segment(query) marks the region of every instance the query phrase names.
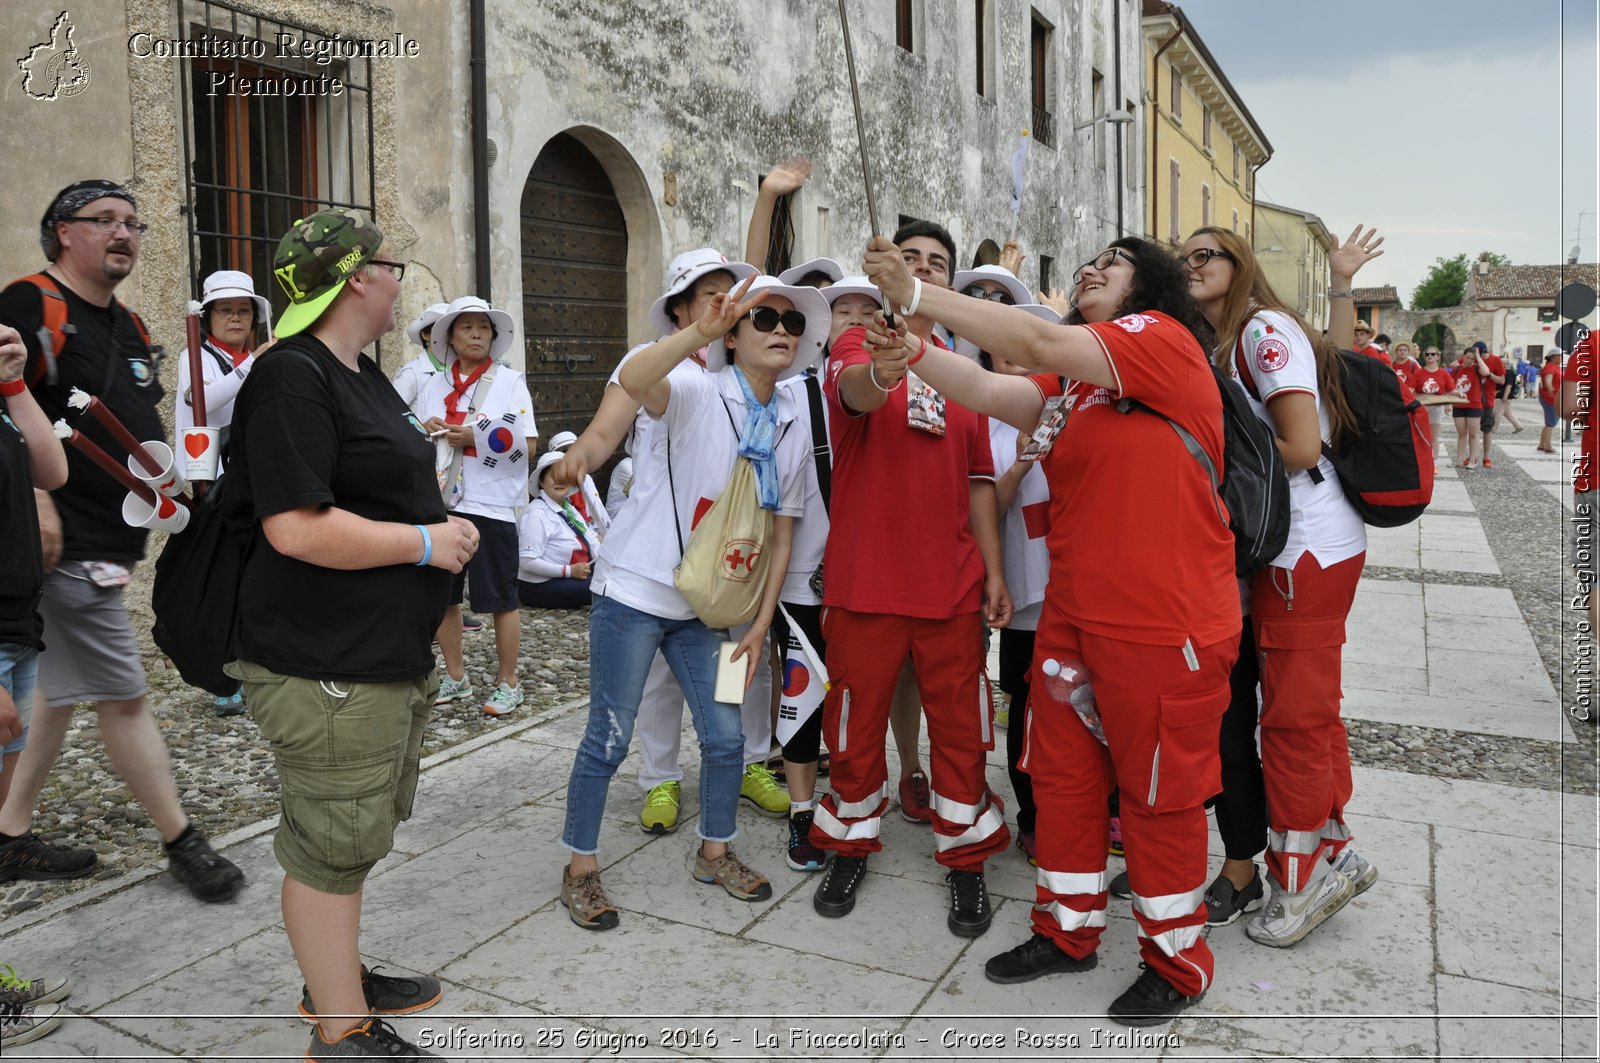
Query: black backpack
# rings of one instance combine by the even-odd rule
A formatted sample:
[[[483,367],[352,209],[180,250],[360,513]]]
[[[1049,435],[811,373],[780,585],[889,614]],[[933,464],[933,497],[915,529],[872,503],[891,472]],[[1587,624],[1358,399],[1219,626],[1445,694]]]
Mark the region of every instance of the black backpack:
[[[1215,497],[1221,499],[1217,514],[1232,531],[1235,543],[1235,568],[1237,576],[1246,579],[1267,566],[1286,546],[1290,524],[1289,488],[1286,471],[1270,428],[1255,413],[1240,385],[1209,365],[1222,401],[1224,449],[1224,473],[1220,480],[1211,459],[1191,433],[1164,415],[1136,399],[1124,398],[1116,404],[1121,413],[1136,409],[1158,416],[1172,427],[1189,453],[1200,463],[1211,483]]]
[[[1399,527],[1418,519],[1431,501],[1434,468],[1433,447],[1428,415],[1408,386],[1401,384],[1389,366],[1370,356],[1340,350],[1339,355],[1341,389],[1356,421],[1353,431],[1345,433],[1336,449],[1325,444],[1322,450],[1339,475],[1342,492],[1366,524],[1377,527]],[[1310,471],[1313,480],[1320,483],[1323,479],[1314,467]]]
[[[193,506],[188,526],[180,533],[169,535],[155,566],[151,606],[156,618],[151,632],[157,646],[170,658],[186,682],[223,698],[240,690],[240,682],[226,675],[221,668],[231,658],[228,649],[237,613],[238,587],[249,542],[225,522],[223,510],[228,478],[225,472]]]

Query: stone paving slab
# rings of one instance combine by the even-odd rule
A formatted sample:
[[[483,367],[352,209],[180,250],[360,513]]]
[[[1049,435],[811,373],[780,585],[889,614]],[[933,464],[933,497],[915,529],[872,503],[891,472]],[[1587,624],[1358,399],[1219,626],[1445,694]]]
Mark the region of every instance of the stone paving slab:
[[[1597,1046],[1594,1003],[1441,973],[1438,977],[1439,1051],[1444,1057],[1521,1059],[1545,1057],[1595,1059]]]

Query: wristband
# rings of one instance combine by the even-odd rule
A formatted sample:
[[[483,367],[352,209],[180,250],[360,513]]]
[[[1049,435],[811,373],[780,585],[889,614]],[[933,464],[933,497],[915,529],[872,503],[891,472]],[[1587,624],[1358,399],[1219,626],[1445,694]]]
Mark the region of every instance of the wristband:
[[[27,390],[25,379],[19,378],[17,380],[6,382],[0,382],[0,396],[15,396]]]
[[[431,559],[433,546],[431,534],[426,526],[419,524],[413,526],[421,533],[424,545],[424,553],[421,559],[414,564],[419,567],[428,565]]]
[[[562,571],[563,578],[570,578],[571,574],[571,570],[569,565],[564,565]]]
[[[881,392],[888,394],[894,389],[892,387],[888,388],[884,387],[878,381],[875,374],[875,365],[868,362],[869,372],[869,379],[875,388]]]
[[[916,315],[920,302],[923,286],[922,281],[918,278],[914,278],[914,283],[913,296],[909,306],[901,306],[901,312],[906,317],[910,317]]]
[[[925,355],[927,348],[927,344],[924,338],[919,337],[920,345],[918,352],[907,361],[907,367],[913,366]]]
[[[1351,290],[1336,290],[1330,287],[1327,293],[1329,299],[1344,298],[1352,298],[1353,294]]]

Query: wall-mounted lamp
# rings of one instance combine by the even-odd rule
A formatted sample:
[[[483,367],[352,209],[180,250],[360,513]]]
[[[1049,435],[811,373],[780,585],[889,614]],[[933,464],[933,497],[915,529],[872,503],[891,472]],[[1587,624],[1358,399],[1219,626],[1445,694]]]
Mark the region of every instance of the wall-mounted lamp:
[[[1101,122],[1114,125],[1131,123],[1135,118],[1129,110],[1115,109],[1104,114],[1095,117],[1074,126],[1074,132]]]

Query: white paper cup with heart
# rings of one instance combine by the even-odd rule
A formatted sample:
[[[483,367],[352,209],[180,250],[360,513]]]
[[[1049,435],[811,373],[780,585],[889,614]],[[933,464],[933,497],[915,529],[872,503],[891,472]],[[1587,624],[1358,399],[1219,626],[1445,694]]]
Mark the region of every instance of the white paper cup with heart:
[[[162,471],[152,476],[136,457],[130,455],[127,460],[127,466],[134,475],[161,494],[172,497],[182,493],[187,483],[182,471],[176,467],[174,452],[165,443],[158,441],[148,441],[143,444],[144,448],[160,466]]]
[[[185,478],[189,481],[215,481],[218,472],[219,430],[213,427],[194,426],[181,430],[179,444]]]
[[[166,495],[157,495],[153,505],[131,491],[125,498],[122,508],[122,515],[125,522],[132,527],[178,533],[186,528],[190,518],[190,510]]]

